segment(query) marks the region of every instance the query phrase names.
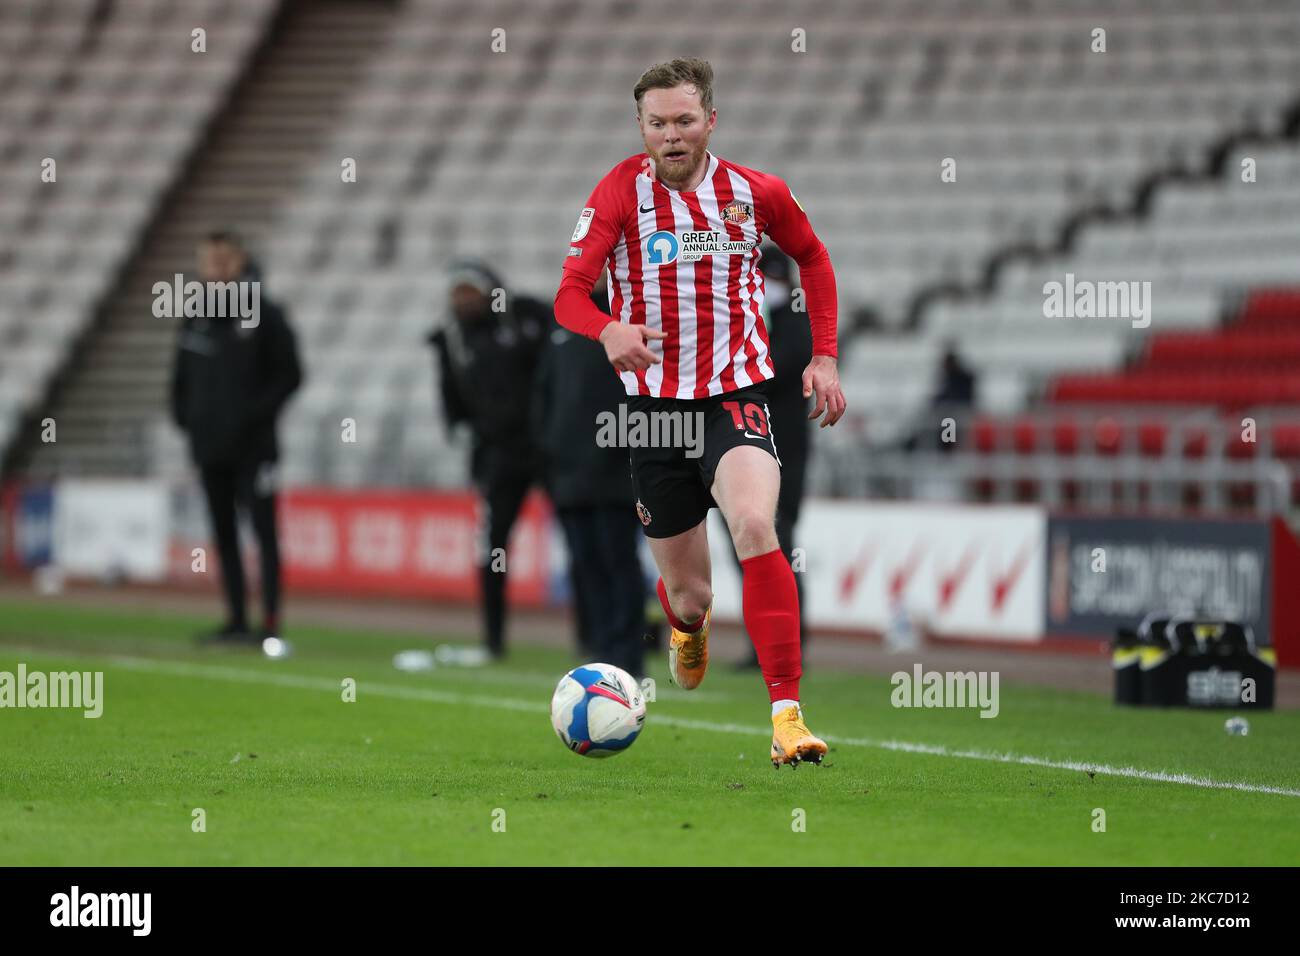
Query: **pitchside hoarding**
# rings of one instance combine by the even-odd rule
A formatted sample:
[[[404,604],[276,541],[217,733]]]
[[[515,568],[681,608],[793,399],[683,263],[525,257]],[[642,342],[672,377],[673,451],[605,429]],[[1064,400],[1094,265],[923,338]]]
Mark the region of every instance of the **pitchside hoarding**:
[[[905,616],[910,627],[942,636],[1028,642],[1042,638],[1046,515],[1042,509],[1028,506],[959,506],[917,502],[867,502],[811,500],[805,504],[796,533],[796,570],[802,576],[808,626],[853,631],[885,632]],[[716,613],[723,618],[741,620],[740,582],[724,524],[716,510],[709,515]]]
[[[1052,517],[1048,529],[1047,632],[1054,635],[1112,636],[1118,627],[1131,627],[1149,612],[1159,610],[1240,621],[1250,625],[1261,644],[1269,642],[1272,583],[1270,523],[1266,521],[1195,520],[1144,518]]]
[[[1248,622],[1261,642],[1274,644],[1281,666],[1300,667],[1300,547],[1283,521],[1053,516],[1034,506],[939,505],[929,502],[806,501],[796,535],[795,568],[803,583],[806,619],[811,627],[878,634],[902,627],[946,637],[1033,643],[1047,636],[1112,637],[1118,627],[1133,627],[1151,610],[1181,611]],[[344,596],[389,595],[466,602],[477,598],[479,503],[471,492],[294,489],[282,496],[279,520],[287,589]],[[206,515],[197,489],[117,482],[59,482],[51,489],[10,483],[1,494],[4,564],[15,571],[52,561],[73,576],[157,579],[163,546],[170,581],[216,587],[215,554],[205,571],[195,571],[195,548],[210,548]],[[544,496],[532,494],[510,539],[509,595],[512,602],[542,607],[563,595],[568,560]],[[736,623],[742,620],[740,578],[725,525],[716,509],[709,517],[716,616]],[[255,549],[245,552],[250,584],[257,581]]]
[[[54,537],[54,491],[50,485],[42,484],[20,488],[16,485],[11,488],[12,520],[9,536],[13,559],[25,567],[38,567],[50,564],[53,559]]]
[[[391,490],[293,489],[280,496],[278,520],[285,584],[287,590],[342,596],[393,596],[461,601],[472,601],[478,593],[481,505],[474,493]],[[545,604],[548,588],[550,507],[543,495],[533,493],[526,499],[510,538],[507,554],[492,559],[508,571],[508,599],[515,604],[533,606]],[[186,522],[189,534],[172,537],[172,580],[193,582],[192,548],[207,545],[206,519]],[[250,581],[257,581],[255,547],[246,539],[245,557]]]
[[[56,482],[52,508],[52,563],[70,577],[107,577],[143,581],[159,581],[165,577],[170,523],[168,494],[165,484],[157,482],[80,479],[64,479]]]

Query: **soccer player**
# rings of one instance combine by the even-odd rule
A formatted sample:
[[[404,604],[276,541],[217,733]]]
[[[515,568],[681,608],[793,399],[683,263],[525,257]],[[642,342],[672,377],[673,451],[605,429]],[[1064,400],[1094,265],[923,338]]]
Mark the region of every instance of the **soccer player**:
[[[798,263],[813,334],[813,356],[802,375],[803,394],[817,396],[811,418],[833,426],[846,410],[836,364],[837,297],[831,261],[795,197],[780,178],[718,158],[706,148],[718,117],[712,102],[712,67],[700,58],[679,58],[646,71],[635,86],[636,117],[646,150],[617,164],[593,190],[574,231],[555,303],[562,326],[601,342],[629,397],[629,413],[683,413],[704,426],[702,454],[692,456],[690,448],[631,447],[631,465],[638,512],[659,571],[658,594],[672,628],[669,656],[670,673],[677,686],[693,690],[706,675],[712,591],[706,516],[710,507],[720,507],[742,564],[743,614],[772,703],[774,765],[820,762],[828,748],[805,725],[799,698],[801,671],[798,602],[794,573],[780,550],[774,524],[781,468],[765,402],[764,384],[775,375],[760,309],[764,294],[758,247],[766,235]],[[610,272],[610,316],[597,309],[587,296],[606,263]]]

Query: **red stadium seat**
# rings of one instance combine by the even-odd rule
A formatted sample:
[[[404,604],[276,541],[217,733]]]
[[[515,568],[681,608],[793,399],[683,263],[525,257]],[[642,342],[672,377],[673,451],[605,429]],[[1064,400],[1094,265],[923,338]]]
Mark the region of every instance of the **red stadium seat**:
[[[1038,423],[1032,419],[1025,418],[1015,421],[1013,428],[1013,445],[1016,452],[1020,454],[1032,454],[1037,450],[1038,434]]]
[[[1078,450],[1080,435],[1078,423],[1074,419],[1065,418],[1056,420],[1053,424],[1051,432],[1053,449],[1057,455],[1074,455]]]
[[[994,420],[982,417],[977,419],[974,424],[974,433],[975,447],[978,452],[986,454],[996,452],[998,444],[998,425]]]
[[[1101,418],[1096,422],[1093,430],[1094,446],[1097,453],[1105,455],[1116,455],[1120,450],[1123,432],[1121,425],[1116,419],[1107,416]]]
[[[1186,458],[1197,459],[1205,457],[1209,444],[1209,437],[1208,432],[1204,427],[1198,426],[1185,430],[1183,437],[1182,455]]]
[[[1300,460],[1300,422],[1278,423],[1273,428],[1271,437],[1273,457],[1285,460]]]
[[[1229,422],[1227,437],[1224,448],[1225,456],[1233,460],[1249,460],[1255,457],[1258,446],[1258,435],[1256,434],[1254,441],[1246,441],[1243,437],[1243,429],[1239,427],[1239,422]]]
[[[1300,328],[1300,289],[1262,289],[1251,293],[1242,312],[1241,323],[1250,325],[1293,324]]]
[[[1142,422],[1138,428],[1138,443],[1140,454],[1149,457],[1160,457],[1165,454],[1168,429],[1165,421],[1151,420]]]

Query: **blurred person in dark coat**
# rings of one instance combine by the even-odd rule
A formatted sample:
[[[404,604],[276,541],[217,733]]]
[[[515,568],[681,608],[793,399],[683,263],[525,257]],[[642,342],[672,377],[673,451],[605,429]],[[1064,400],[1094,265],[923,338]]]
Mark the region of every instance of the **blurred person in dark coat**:
[[[444,414],[449,430],[462,423],[472,432],[471,479],[482,498],[484,512],[478,558],[486,656],[496,661],[505,655],[506,591],[507,565],[493,558],[504,554],[508,539],[530,486],[537,480],[537,455],[528,409],[545,332],[554,323],[550,307],[536,299],[508,294],[500,277],[486,263],[462,259],[451,266],[449,318],[428,337],[435,351]]]
[[[955,342],[947,342],[944,347],[943,355],[940,362],[938,380],[927,411],[920,417],[920,422],[901,444],[902,449],[909,452],[931,447],[935,430],[935,419],[938,418],[938,426],[942,431],[944,418],[969,411],[974,405],[977,380],[976,375],[961,361]],[[957,447],[956,442],[942,440],[937,444],[940,452],[949,453]]]
[[[938,387],[932,399],[932,405],[936,407],[969,407],[974,403],[975,395],[976,377],[961,360],[953,343],[947,343],[941,363]]]
[[[181,326],[171,388],[172,419],[187,434],[194,462],[199,469],[220,561],[227,614],[227,623],[203,639],[216,642],[255,643],[280,633],[280,562],[276,520],[276,463],[279,459],[275,420],[303,379],[295,339],[282,308],[262,295],[258,273],[241,241],[230,232],[208,234],[198,249],[199,273],[203,283],[256,283],[258,311],[255,323],[227,308],[212,310],[226,314],[186,315]],[[248,513],[259,547],[263,625],[259,633],[250,633],[247,617],[244,573],[239,544],[237,509]]]
[[[812,400],[803,396],[801,374],[812,359],[812,331],[806,311],[801,307],[796,311],[795,304],[802,301],[801,291],[795,283],[794,264],[779,248],[765,244],[761,261],[765,292],[764,310],[775,377],[767,385],[769,426],[781,466],[781,479],[776,518],[776,532],[780,548],[787,561],[792,561],[795,531],[804,494],[812,426],[808,418]],[[801,641],[806,650],[808,635],[804,625],[805,605],[801,573],[795,573],[795,580],[799,600]],[[757,659],[752,650],[741,666],[758,668]]]
[[[606,411],[615,414],[627,397],[600,344],[555,325],[541,364],[532,408],[544,462],[545,485],[565,535],[570,558],[575,610],[583,652],[599,661],[620,667],[636,677],[644,676],[647,586],[639,555],[641,525],[637,517],[627,448],[597,446],[597,416]],[[607,293],[603,277],[591,294],[597,307],[608,313]]]

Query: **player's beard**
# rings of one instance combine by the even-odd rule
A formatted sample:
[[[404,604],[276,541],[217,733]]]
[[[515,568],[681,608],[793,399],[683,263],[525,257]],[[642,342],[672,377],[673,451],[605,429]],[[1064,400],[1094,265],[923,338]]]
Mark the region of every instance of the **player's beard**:
[[[687,159],[683,162],[675,164],[668,163],[664,156],[665,150],[650,153],[655,165],[656,175],[671,189],[679,189],[691,180],[699,170],[705,158],[707,144],[702,144],[688,151]]]

